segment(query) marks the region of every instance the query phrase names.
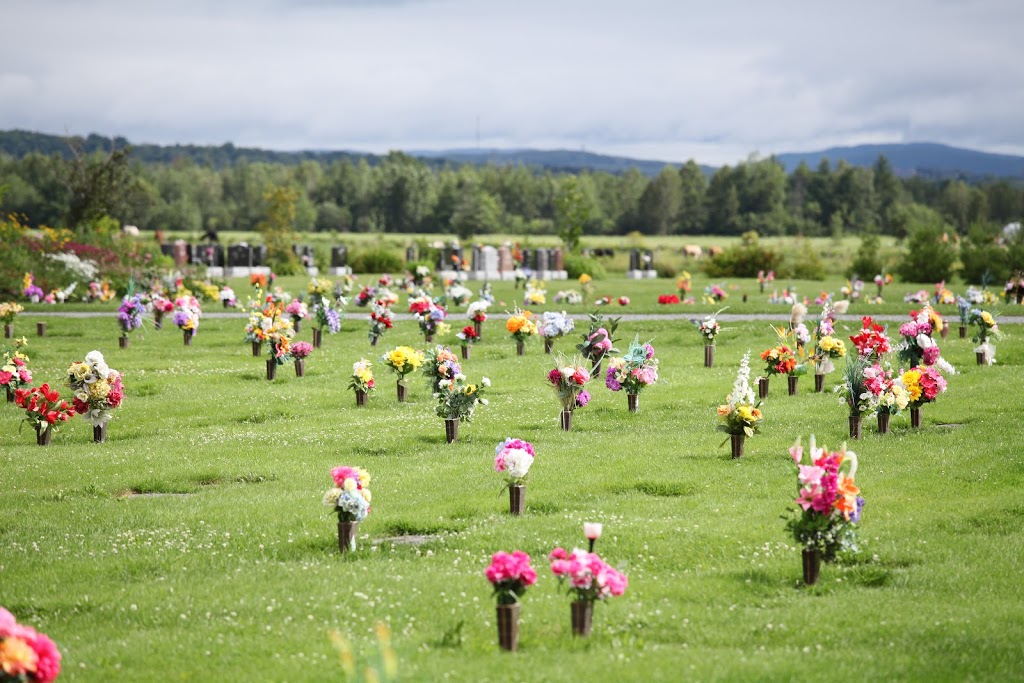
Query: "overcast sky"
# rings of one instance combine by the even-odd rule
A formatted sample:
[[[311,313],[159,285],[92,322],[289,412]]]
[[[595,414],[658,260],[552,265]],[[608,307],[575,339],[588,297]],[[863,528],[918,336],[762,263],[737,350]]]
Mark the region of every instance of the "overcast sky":
[[[121,135],[135,142],[245,145],[281,149],[413,150],[476,146],[477,119],[482,147],[568,148],[670,161],[734,162],[750,155],[871,142],[935,141],[992,151],[1024,154],[1024,0],[897,0],[846,2],[523,0],[183,0],[167,2],[103,0],[0,0],[0,129],[20,128],[52,133]]]

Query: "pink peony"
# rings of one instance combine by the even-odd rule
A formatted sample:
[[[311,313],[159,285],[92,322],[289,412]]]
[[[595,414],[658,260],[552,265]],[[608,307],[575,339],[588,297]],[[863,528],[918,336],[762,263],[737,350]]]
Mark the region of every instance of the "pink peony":
[[[940,356],[940,349],[936,346],[931,346],[923,349],[923,357],[922,359],[925,365],[934,365]]]
[[[556,386],[560,383],[562,376],[560,370],[557,368],[553,368],[549,373],[548,378],[551,383]]]
[[[337,487],[343,487],[346,479],[354,479],[358,482],[358,473],[356,469],[348,466],[342,466],[332,469],[331,474]]]
[[[13,374],[9,372],[0,371],[0,385],[6,385],[10,382],[13,377]]]
[[[40,683],[49,683],[56,679],[61,669],[61,654],[51,639],[44,634],[36,633],[27,642],[37,656],[36,672],[34,680]]]

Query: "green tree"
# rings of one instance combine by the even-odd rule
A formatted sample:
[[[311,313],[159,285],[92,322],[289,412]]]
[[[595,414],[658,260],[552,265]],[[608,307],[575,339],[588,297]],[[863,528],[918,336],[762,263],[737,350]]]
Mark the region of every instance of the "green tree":
[[[560,180],[558,192],[555,198],[555,225],[567,251],[574,252],[578,249],[579,243],[590,215],[590,206],[580,186],[579,179],[571,175]]]
[[[265,218],[258,225],[258,230],[262,235],[267,248],[268,264],[278,275],[291,275],[299,272],[299,263],[291,247],[296,242],[295,231],[296,203],[300,193],[291,187],[274,186],[267,189],[264,194],[265,210]]]
[[[957,254],[949,234],[952,228],[944,223],[938,214],[924,207],[919,207],[909,226],[906,246],[896,270],[900,277],[907,282],[935,282],[948,279],[952,276]]]
[[[705,175],[695,161],[691,159],[679,169],[680,187],[680,200],[675,222],[677,231],[686,234],[700,234],[705,230],[706,216],[705,204],[708,181]]]
[[[456,202],[450,221],[452,228],[461,241],[467,241],[475,234],[491,233],[497,231],[500,225],[501,208],[497,199],[492,195],[475,183],[467,183],[461,190]]]

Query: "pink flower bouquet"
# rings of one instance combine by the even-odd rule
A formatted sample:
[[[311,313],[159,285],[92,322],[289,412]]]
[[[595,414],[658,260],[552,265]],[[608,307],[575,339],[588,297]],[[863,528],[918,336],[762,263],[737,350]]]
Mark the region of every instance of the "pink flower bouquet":
[[[7,610],[0,606],[0,681],[25,681],[33,683],[49,683],[57,678],[61,669],[61,654],[50,638],[30,627],[19,625],[13,615]]]
[[[536,584],[537,574],[535,570],[530,564],[530,557],[526,552],[516,550],[512,553],[498,552],[493,555],[491,563],[485,571],[486,578],[493,586],[498,605],[515,604],[525,592],[527,587]]]
[[[568,553],[560,547],[556,547],[549,556],[552,573],[558,578],[560,583],[568,583],[568,591],[575,595],[575,600],[590,602],[623,595],[628,583],[627,577],[601,559],[597,554],[578,549]]]

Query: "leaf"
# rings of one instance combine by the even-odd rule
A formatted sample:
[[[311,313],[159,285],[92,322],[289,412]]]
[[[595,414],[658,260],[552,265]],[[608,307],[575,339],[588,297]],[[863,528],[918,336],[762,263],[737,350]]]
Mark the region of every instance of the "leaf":
[[[745,434],[751,437],[755,434],[752,428],[748,426],[744,426],[743,429]]]

